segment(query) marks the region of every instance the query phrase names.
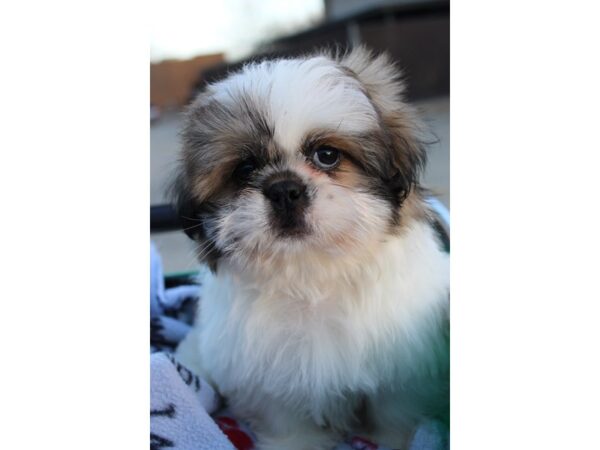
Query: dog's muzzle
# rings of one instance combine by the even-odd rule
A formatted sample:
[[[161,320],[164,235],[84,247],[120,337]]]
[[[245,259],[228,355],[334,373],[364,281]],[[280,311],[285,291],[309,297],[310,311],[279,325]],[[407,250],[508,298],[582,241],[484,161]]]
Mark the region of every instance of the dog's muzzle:
[[[304,216],[305,210],[309,203],[309,199],[306,186],[297,176],[287,176],[283,178],[279,176],[267,181],[264,186],[263,193],[270,202],[273,212],[272,218],[275,226],[285,233],[296,233],[303,230],[305,225]]]

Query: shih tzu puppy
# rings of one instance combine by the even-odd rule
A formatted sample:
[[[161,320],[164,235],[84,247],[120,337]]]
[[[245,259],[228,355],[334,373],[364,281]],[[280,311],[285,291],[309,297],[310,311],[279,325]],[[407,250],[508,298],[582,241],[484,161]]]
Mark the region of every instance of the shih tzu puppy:
[[[449,257],[441,240],[439,227],[418,180],[425,161],[424,145],[413,109],[403,101],[403,87],[398,71],[385,55],[374,56],[362,47],[340,57],[322,53],[315,56],[256,62],[207,87],[186,111],[181,168],[175,185],[176,206],[185,223],[186,233],[198,243],[199,258],[212,269],[204,284],[195,328],[178,348],[177,357],[214,384],[236,416],[249,422],[257,433],[259,449],[329,449],[352,432],[394,448],[406,448],[418,421],[427,417],[447,417],[449,405],[448,317],[449,309]]]

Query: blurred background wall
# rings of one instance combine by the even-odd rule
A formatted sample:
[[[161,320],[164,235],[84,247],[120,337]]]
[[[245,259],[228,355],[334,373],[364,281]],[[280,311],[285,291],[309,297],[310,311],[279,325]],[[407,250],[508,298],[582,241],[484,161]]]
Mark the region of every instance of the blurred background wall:
[[[185,60],[165,60],[151,65],[150,75],[151,79],[150,90],[150,98],[151,104],[162,110],[177,109],[185,105],[189,100],[195,86],[205,70],[224,61],[224,56],[221,52],[217,54],[198,56],[194,58]]]
[[[180,111],[207,83],[220,79],[248,62],[272,57],[301,55],[322,48],[348,49],[363,44],[376,51],[386,51],[402,67],[407,85],[407,96],[419,109],[431,132],[432,142],[429,148],[429,163],[423,180],[449,208],[449,66],[450,62],[449,39],[450,1],[429,0],[239,0],[203,1],[191,0],[153,3],[152,18],[150,83],[151,87],[151,202],[154,206],[167,203],[166,190],[177,160]],[[161,232],[155,226],[151,235],[163,255],[166,271],[182,271],[196,269],[193,245],[182,232]]]

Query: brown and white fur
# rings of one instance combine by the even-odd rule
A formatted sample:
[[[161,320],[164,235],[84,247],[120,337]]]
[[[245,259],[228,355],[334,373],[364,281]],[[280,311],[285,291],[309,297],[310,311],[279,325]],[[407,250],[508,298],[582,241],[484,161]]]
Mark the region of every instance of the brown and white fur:
[[[448,415],[448,320],[449,258],[443,249],[417,179],[426,159],[415,114],[402,98],[403,85],[398,72],[385,55],[373,56],[361,47],[341,57],[324,53],[303,58],[274,60],[250,64],[222,81],[209,85],[188,109],[184,128],[182,165],[175,187],[178,209],[189,235],[199,243],[199,258],[212,269],[204,284],[196,326],[178,349],[178,358],[206,377],[226,398],[235,415],[250,422],[257,434],[259,449],[329,449],[352,430],[393,448],[406,448],[416,423],[423,418]]]

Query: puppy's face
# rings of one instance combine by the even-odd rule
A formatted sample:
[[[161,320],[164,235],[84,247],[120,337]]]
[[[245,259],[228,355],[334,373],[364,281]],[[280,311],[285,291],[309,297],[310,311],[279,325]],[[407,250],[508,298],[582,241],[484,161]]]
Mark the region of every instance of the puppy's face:
[[[189,108],[183,133],[183,164],[176,184],[177,206],[189,236],[199,242],[200,257],[214,268],[221,257],[228,257],[249,264],[279,255],[295,255],[314,252],[335,256],[366,246],[396,231],[401,223],[403,204],[416,183],[418,171],[424,162],[423,149],[414,135],[415,123],[410,109],[401,100],[401,85],[396,71],[383,56],[373,58],[361,48],[338,60],[324,55],[302,59],[269,61],[245,67],[242,71],[208,87]]]

